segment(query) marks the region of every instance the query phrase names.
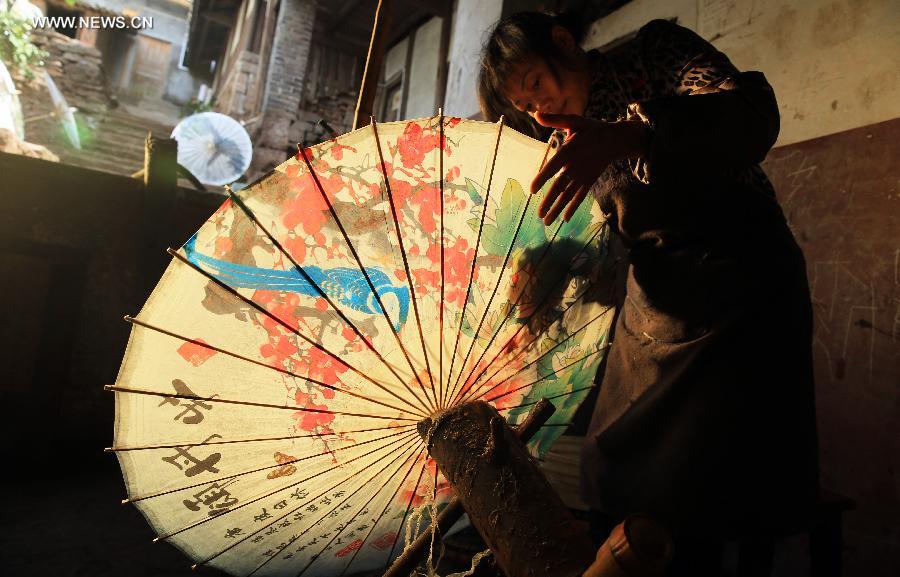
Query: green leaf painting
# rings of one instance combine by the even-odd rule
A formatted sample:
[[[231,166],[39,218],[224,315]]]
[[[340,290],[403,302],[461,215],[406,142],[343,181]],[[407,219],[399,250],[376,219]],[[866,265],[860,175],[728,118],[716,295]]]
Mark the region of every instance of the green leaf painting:
[[[468,178],[466,178],[466,189],[469,196],[472,202],[476,205],[484,205],[484,200],[479,191],[478,186],[475,182]]]
[[[489,254],[503,257],[509,249],[511,244],[515,238],[514,250],[547,242],[546,228],[537,216],[537,197],[528,197],[519,182],[509,178],[501,194],[500,209],[496,212],[494,223],[485,223],[482,241],[485,251]],[[523,218],[522,212],[527,204],[527,211]]]

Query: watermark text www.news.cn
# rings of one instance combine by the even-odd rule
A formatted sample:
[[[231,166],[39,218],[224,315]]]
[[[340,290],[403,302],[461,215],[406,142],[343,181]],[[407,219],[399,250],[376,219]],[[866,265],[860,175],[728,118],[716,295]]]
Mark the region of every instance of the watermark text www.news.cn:
[[[49,16],[43,16],[32,19],[32,23],[35,28],[49,29],[77,29],[81,28],[92,29],[153,29],[153,17],[137,16]]]

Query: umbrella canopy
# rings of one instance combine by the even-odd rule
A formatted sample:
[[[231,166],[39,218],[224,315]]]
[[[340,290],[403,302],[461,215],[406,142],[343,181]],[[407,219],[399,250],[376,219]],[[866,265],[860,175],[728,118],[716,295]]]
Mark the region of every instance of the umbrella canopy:
[[[550,398],[558,410],[531,442],[533,454],[540,456],[563,431],[588,391],[607,345],[612,312],[601,281],[608,228],[593,203],[585,203],[569,222],[545,227],[535,213],[541,196],[524,192],[551,149],[502,125],[438,116],[428,119],[371,125],[304,150],[231,198],[181,247],[136,319],[116,385],[115,445],[130,498],[160,535],[198,562],[239,575],[342,575],[384,566],[403,550],[403,541],[428,526],[427,502],[446,503],[452,491],[431,461],[415,427],[420,420],[453,405],[475,399],[490,401],[514,425],[540,397]]]

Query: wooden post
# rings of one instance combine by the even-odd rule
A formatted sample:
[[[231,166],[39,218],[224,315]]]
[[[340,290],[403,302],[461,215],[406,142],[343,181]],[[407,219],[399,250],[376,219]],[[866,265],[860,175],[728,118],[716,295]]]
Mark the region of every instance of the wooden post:
[[[368,125],[373,114],[372,110],[387,44],[393,18],[394,4],[393,0],[379,0],[376,11],[370,43],[353,124],[353,129]]]
[[[428,438],[429,452],[454,488],[473,525],[491,549],[498,565],[507,577],[580,577],[594,559],[596,549],[538,468],[524,445],[494,408],[485,402],[477,401],[456,406],[438,415],[433,422],[429,419],[420,423],[419,430]]]
[[[431,542],[431,529],[424,532],[415,539],[394,562],[383,577],[405,577],[411,573],[419,563]],[[535,405],[525,419],[517,428],[515,432],[519,439],[526,444],[540,429],[555,411],[553,404],[543,397]],[[444,509],[438,514],[436,525],[439,536],[445,533],[466,513],[458,496],[454,496]],[[420,422],[420,434],[426,434],[433,422],[429,419]]]
[[[457,406],[436,417],[428,433],[429,452],[457,492],[473,525],[491,549],[498,565],[507,577],[579,577],[594,559],[596,551],[586,532],[580,529],[574,518],[538,468],[525,447],[494,408],[487,403],[476,401]]]
[[[177,153],[177,141],[173,139],[155,137],[149,131],[145,141],[145,152],[143,174],[144,189],[143,194],[142,228],[143,242],[146,251],[144,259],[146,274],[151,287],[164,268],[168,260],[164,252],[169,240],[160,235],[162,230],[171,231],[170,221],[174,212],[177,189],[178,172]]]

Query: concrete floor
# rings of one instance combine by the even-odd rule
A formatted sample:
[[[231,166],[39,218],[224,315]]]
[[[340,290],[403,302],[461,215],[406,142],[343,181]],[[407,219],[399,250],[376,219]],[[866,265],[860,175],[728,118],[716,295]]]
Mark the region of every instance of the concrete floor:
[[[6,459],[5,473],[0,480],[0,575],[7,577],[184,577],[220,576],[226,574],[210,568],[190,569],[191,561],[174,547],[166,543],[151,543],[155,535],[136,507],[120,504],[126,492],[115,456],[102,454],[69,464],[55,461],[51,454],[45,459],[18,465]],[[470,557],[459,546],[476,551],[481,544],[477,534],[455,540],[457,546],[446,554],[439,570],[442,575],[468,569]]]
[[[58,469],[49,461],[43,474],[29,466],[30,472],[8,470],[0,485],[5,498],[0,515],[0,549],[3,558],[1,573],[7,577],[32,576],[80,577],[174,577],[179,576],[224,575],[218,571],[205,568],[192,573],[189,560],[176,549],[165,543],[152,543],[153,532],[137,508],[119,503],[124,496],[124,487],[115,458],[109,455],[105,462],[98,460],[88,466],[68,466]]]
[[[66,460],[65,456],[49,454],[36,460],[4,459],[5,469],[0,481],[0,573],[4,577],[138,577],[221,576],[226,574],[210,568],[190,569],[191,561],[168,543],[152,543],[154,533],[135,507],[119,503],[124,496],[124,486],[115,456],[102,454]],[[471,556],[485,547],[475,532],[470,529],[446,539],[447,546],[438,573],[444,575],[469,569]],[[801,538],[779,543],[776,547],[774,577],[810,575],[805,540]],[[735,551],[726,550],[725,566],[734,566]],[[497,575],[486,566],[475,575]],[[346,577],[375,577],[376,573]]]

